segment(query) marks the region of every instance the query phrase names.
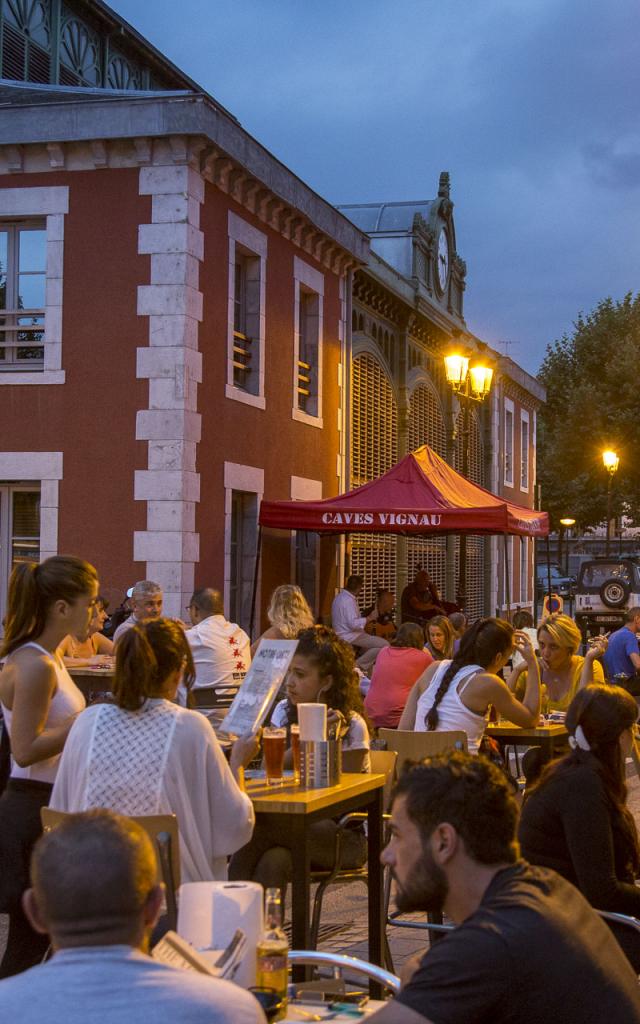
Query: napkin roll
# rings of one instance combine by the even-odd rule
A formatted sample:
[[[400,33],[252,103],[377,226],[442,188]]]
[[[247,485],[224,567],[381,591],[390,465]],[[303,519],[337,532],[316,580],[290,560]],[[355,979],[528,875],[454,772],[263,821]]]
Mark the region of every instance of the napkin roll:
[[[298,705],[298,718],[300,733],[300,741],[326,741],[327,737],[327,708],[325,704],[321,703],[302,703]]]

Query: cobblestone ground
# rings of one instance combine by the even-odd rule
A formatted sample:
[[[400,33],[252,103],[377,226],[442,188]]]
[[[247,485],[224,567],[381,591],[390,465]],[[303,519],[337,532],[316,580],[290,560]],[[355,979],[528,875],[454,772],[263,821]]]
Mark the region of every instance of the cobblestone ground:
[[[326,893],[323,907],[320,948],[327,951],[337,952],[368,959],[366,890],[361,883],[333,887]],[[389,942],[396,972],[400,969],[406,959],[426,946],[424,932],[390,927],[388,931]],[[627,767],[629,791],[629,805],[640,828],[640,780],[630,762]],[[7,919],[0,915],[0,951],[4,950]],[[415,914],[416,921],[421,919]]]

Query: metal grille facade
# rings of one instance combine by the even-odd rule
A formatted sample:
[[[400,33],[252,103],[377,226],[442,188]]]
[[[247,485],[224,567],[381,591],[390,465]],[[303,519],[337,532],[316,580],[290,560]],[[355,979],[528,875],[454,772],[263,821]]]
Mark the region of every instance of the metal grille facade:
[[[485,614],[484,595],[484,538],[480,536],[467,536],[467,588],[466,611],[470,622]],[[484,449],[479,421],[475,411],[471,411],[469,421],[470,428],[469,437],[469,480],[484,487]],[[457,471],[462,472],[462,448],[460,443],[454,452],[454,467]],[[463,412],[459,411],[456,421],[457,436],[462,440],[463,432]],[[456,538],[455,553],[455,579],[458,580],[459,566],[459,542]]]
[[[355,357],[352,362],[352,435],[351,458],[351,488],[357,487],[379,477],[394,465],[398,457],[397,434],[397,406],[391,383],[380,362],[367,352]],[[373,604],[378,587],[395,591],[396,565],[396,537],[392,534],[354,534],[350,538],[350,573],[364,575],[365,587],[360,599],[362,608]]]
[[[421,382],[415,387],[411,395],[408,435],[409,450],[414,450],[425,444],[429,445],[441,458],[446,458],[446,427],[441,405],[435,389],[427,383]],[[446,537],[431,536],[423,538],[415,537],[408,538],[407,545],[408,580],[412,580],[419,568],[426,568],[442,594],[446,584]]]

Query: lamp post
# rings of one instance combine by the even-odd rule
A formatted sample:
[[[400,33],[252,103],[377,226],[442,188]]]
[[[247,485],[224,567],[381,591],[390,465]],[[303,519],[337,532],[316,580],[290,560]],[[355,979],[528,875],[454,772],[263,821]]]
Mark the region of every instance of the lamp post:
[[[562,565],[561,555],[562,553],[562,542],[564,534],[566,528],[571,528],[576,522],[574,518],[565,517],[560,519],[559,544],[559,556],[558,560],[561,567]],[[565,575],[569,576],[568,561],[568,539],[565,542]]]
[[[609,556],[610,552],[611,511],[613,478],[619,466],[619,457],[615,451],[608,449],[602,452],[602,459],[604,467],[608,474],[607,503],[606,545],[605,552],[606,556]]]
[[[470,364],[470,358],[456,350],[444,356],[446,380],[459,400],[462,412],[462,476],[468,479],[469,465],[470,412],[472,402],[482,402],[490,391],[494,369],[480,360],[475,360]],[[466,533],[459,536],[459,568],[457,592],[457,603],[463,609],[466,601]]]

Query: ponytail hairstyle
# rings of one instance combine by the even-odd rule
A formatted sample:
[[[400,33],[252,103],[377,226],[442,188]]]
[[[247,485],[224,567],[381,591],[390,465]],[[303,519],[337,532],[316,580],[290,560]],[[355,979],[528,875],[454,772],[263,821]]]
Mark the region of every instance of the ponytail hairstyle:
[[[499,654],[503,654],[512,649],[514,631],[512,625],[505,620],[494,618],[481,618],[463,634],[458,651],[445,671],[435,696],[434,702],[424,719],[428,731],[436,731],[438,724],[438,706],[446,694],[452,681],[460,669],[472,665],[478,665],[486,669]]]
[[[331,708],[342,713],[348,721],[355,711],[366,720],[355,664],[355,658],[352,646],[340,639],[331,628],[321,625],[316,625],[300,632],[295,654],[309,658],[316,666],[321,678],[331,676],[331,682],[326,689],[322,690],[317,699]],[[287,717],[288,725],[297,720],[297,709],[287,700]]]
[[[634,725],[639,714],[635,699],[622,687],[599,684],[592,684],[577,692],[568,708],[565,723],[571,739],[581,729],[580,738],[587,746],[576,745],[572,751],[547,765],[538,780],[527,792],[526,799],[538,790],[544,788],[554,777],[567,771],[593,757],[604,783],[614,830],[620,838],[620,847],[624,850],[625,864],[630,876],[637,877],[640,872],[640,849],[635,821],[627,806],[627,789],[624,757],[619,742],[623,733]]]
[[[98,581],[96,569],[86,561],[73,556],[53,556],[39,564],[34,562],[22,562],[17,564],[12,571],[9,584],[4,638],[0,650],[0,657],[4,657],[24,644],[39,636],[44,631],[49,611],[55,601],[62,600],[71,604],[81,597],[89,594]]]
[[[195,681],[195,670],[191,651],[183,629],[175,621],[165,618],[160,618],[139,623],[126,631],[117,642],[113,692],[116,703],[122,710],[139,711],[149,698],[161,696],[163,685],[169,676],[176,671],[183,670],[182,681],[188,692]]]

